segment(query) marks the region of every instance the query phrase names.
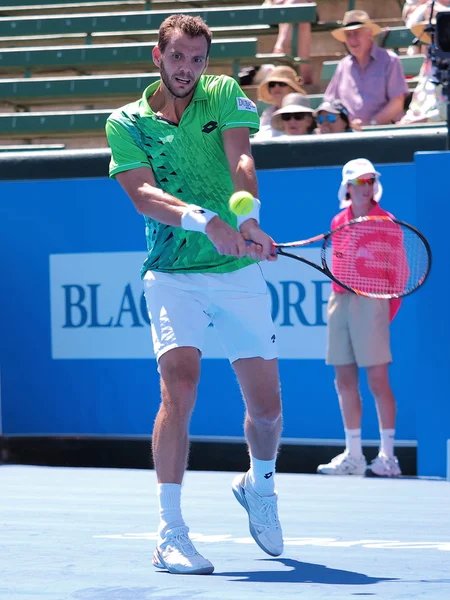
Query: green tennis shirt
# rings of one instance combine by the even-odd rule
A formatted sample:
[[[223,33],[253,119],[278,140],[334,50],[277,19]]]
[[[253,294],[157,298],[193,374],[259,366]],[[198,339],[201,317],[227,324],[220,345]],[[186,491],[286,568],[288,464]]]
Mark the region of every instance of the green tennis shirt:
[[[255,104],[246,96],[234,79],[227,76],[203,75],[199,81],[191,102],[184,112],[178,125],[165,121],[154,114],[147,100],[156,90],[160,82],[155,82],[144,91],[142,98],[113,112],[107,120],[106,133],[112,154],[109,173],[112,179],[119,173],[144,166],[151,167],[158,187],[187,203],[196,204],[215,212],[232,227],[237,228],[237,219],[229,209],[228,200],[234,189],[223,144],[222,132],[231,128],[246,127],[254,134],[259,128],[259,118]],[[249,258],[237,258],[218,254],[205,234],[187,231],[181,228],[169,226],[145,216],[145,231],[148,255],[141,270],[142,278],[148,270],[164,272],[208,272],[223,273],[233,271],[253,263]]]

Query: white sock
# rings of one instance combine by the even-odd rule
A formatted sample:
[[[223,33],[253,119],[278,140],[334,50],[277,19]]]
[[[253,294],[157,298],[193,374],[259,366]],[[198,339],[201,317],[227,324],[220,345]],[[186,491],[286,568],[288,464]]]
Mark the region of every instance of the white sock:
[[[346,449],[351,456],[358,458],[362,456],[361,429],[345,429]]]
[[[158,530],[158,533],[161,540],[165,537],[169,530],[185,525],[181,511],[181,484],[165,483],[157,485],[157,492],[159,503],[160,522]]]
[[[251,463],[251,467],[249,471],[249,476],[250,482],[255,492],[261,496],[269,496],[274,494],[275,490],[274,478],[276,458],[268,461],[257,459],[250,455]]]
[[[395,429],[382,429],[380,431],[381,443],[379,452],[384,454],[391,459],[394,455],[394,449]]]

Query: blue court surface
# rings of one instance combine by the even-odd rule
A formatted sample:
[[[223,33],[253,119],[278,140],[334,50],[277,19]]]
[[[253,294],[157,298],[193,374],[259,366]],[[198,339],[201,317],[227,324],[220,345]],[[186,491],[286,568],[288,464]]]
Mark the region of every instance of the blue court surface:
[[[40,467],[5,465],[0,467],[0,600],[84,600],[215,599],[238,600],[300,598],[307,600],[322,598],[341,600],[364,598],[449,600],[450,593],[450,483],[441,480],[337,478],[316,475],[276,474],[280,515],[285,537],[285,553],[279,558],[268,557],[258,548],[249,535],[246,514],[233,497],[230,486],[234,473],[189,471],[184,480],[183,512],[198,550],[215,564],[215,572],[208,576],[184,576],[155,571],[151,564],[158,518],[154,471],[105,469]]]

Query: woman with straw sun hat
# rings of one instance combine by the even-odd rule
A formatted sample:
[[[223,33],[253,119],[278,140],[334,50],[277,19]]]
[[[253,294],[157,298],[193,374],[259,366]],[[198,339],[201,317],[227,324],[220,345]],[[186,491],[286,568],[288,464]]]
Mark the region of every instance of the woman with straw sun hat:
[[[301,87],[302,79],[297,74],[293,68],[289,66],[276,66],[260,84],[258,88],[258,100],[270,105],[264,109],[261,115],[260,124],[260,130],[254,139],[265,139],[279,135],[282,133],[271,128],[271,120],[274,113],[281,108],[283,98],[290,93],[296,92],[306,96],[305,90]]]

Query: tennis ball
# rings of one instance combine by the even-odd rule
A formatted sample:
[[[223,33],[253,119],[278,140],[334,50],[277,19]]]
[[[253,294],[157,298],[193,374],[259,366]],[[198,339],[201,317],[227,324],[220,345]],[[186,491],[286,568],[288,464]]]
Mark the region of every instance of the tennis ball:
[[[230,210],[235,214],[241,216],[249,214],[252,210],[254,205],[254,197],[249,192],[245,191],[238,191],[233,194],[230,198],[229,203]]]

